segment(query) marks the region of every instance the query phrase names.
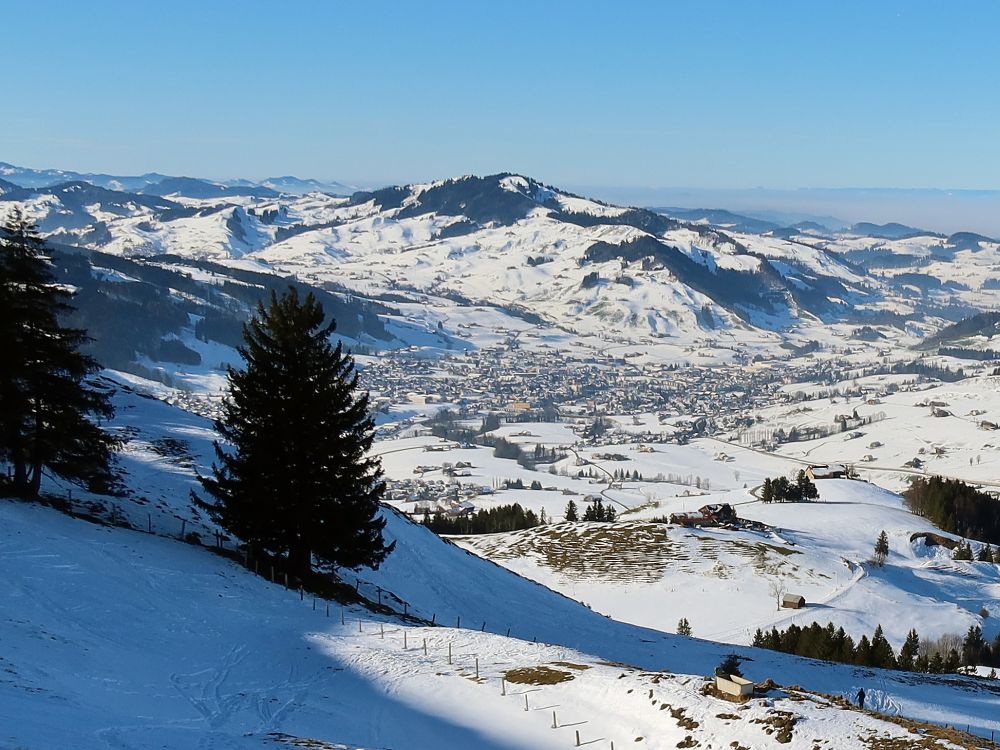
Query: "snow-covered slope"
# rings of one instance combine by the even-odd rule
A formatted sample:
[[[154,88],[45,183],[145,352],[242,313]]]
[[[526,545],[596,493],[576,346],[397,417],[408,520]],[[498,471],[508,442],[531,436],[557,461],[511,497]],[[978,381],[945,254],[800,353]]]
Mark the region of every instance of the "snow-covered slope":
[[[582,635],[593,648],[580,651],[464,629],[418,626],[353,608],[306,600],[200,548],[142,533],[95,526],[43,508],[0,502],[4,542],[0,558],[0,628],[4,645],[0,683],[0,741],[13,748],[262,748],[316,740],[315,748],[553,748],[574,745],[576,731],[587,741],[670,749],[690,735],[707,746],[737,739],[752,747],[779,747],[778,739],[764,730],[785,711],[796,719],[788,748],[811,747],[815,736],[837,748],[866,747],[859,736],[918,737],[910,731],[805,693],[776,691],[742,709],[700,694],[702,679],[648,671],[712,664],[719,650],[699,642],[655,643],[656,637],[594,616]],[[836,669],[824,679],[827,688],[864,681],[875,705],[929,711],[942,720],[970,722],[982,731],[997,723],[975,709],[976,695],[945,683],[913,689],[889,680],[874,689],[872,675],[850,677],[847,670]],[[503,693],[499,678],[514,669],[546,667],[568,677],[567,682],[539,687],[508,682]],[[784,660],[785,665],[754,663],[748,672],[809,681],[811,667],[802,660]],[[443,584],[459,591],[490,577],[477,567],[458,564]],[[587,611],[551,612],[562,634],[575,631]],[[610,664],[602,654],[639,656],[646,669]],[[390,527],[404,545],[415,544],[395,521]],[[428,539],[422,552],[436,556],[443,543]]]
[[[95,525],[37,506],[0,500],[0,639],[4,644],[0,682],[0,741],[14,748],[262,747],[308,739],[351,748],[547,748],[590,742],[672,749],[689,736],[707,748],[739,740],[745,747],[777,747],[782,741],[765,731],[772,723],[793,721],[790,747],[866,747],[864,736],[917,738],[911,731],[796,690],[774,692],[742,709],[702,693],[703,680],[730,650],[744,655],[747,675],[847,698],[865,685],[872,706],[882,712],[971,727],[981,733],[1000,728],[982,681],[862,670],[682,637],[616,621],[444,541],[387,509],[387,535],[398,546],[380,570],[357,573],[359,593],[426,622],[301,597],[200,546],[182,543],[177,537],[191,529],[209,537],[212,525],[191,513],[188,497],[195,470],[207,471],[209,434],[203,421],[160,402],[125,393],[117,397],[120,427],[131,438],[124,462],[132,498],[103,499],[74,493],[71,506],[80,513],[128,521],[136,530]],[[509,670],[557,670],[567,682],[539,685],[519,684]],[[51,484],[47,490],[61,496],[66,489]]]

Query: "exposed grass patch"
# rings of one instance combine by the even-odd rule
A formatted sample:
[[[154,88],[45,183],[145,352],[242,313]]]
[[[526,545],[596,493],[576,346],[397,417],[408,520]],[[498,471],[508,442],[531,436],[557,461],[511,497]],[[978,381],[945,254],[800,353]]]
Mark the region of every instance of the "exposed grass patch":
[[[798,716],[790,712],[779,710],[775,710],[763,718],[752,719],[750,723],[758,723],[764,725],[764,731],[768,734],[774,736],[776,741],[783,744],[791,742],[793,733],[793,729],[799,718]]]
[[[696,721],[685,715],[685,708],[676,708],[670,707],[669,710],[671,715],[677,722],[680,727],[689,731],[696,729],[701,725]]]
[[[569,672],[558,670],[543,666],[511,669],[504,674],[507,682],[518,684],[543,685],[552,685],[573,680],[574,676]]]
[[[613,524],[555,524],[504,534],[464,538],[479,554],[491,560],[532,559],[549,569],[577,579],[607,582],[654,583],[661,581],[667,571],[704,574],[728,578],[731,567],[749,564],[760,574],[779,575],[787,565],[787,558],[803,553],[788,547],[743,539],[700,535],[689,530],[679,538],[676,529],[645,521],[620,521]]]

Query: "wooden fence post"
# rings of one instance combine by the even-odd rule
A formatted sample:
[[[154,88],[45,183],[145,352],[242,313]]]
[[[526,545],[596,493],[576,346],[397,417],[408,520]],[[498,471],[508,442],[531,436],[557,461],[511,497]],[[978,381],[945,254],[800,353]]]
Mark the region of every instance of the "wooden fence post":
[[[557,730],[558,726],[556,714],[556,711],[553,710],[552,715],[552,728]]]
[[[475,659],[475,671],[476,679],[479,679],[479,663],[478,656],[476,656]]]
[[[525,712],[529,712],[528,699],[528,694],[524,692],[525,705],[525,709],[524,707]]]
[[[452,644],[449,640],[448,647],[448,664],[451,665],[452,663]]]
[[[408,649],[407,640],[407,632],[404,628],[403,632],[404,640],[403,649],[406,650]]]
[[[579,730],[576,730],[575,734],[576,738],[576,743],[575,743],[577,747],[581,746]]]
[[[427,656],[428,652],[427,645],[427,641],[425,637],[423,640],[423,651],[425,656]]]
[[[505,677],[501,677],[501,694],[502,696],[506,696],[506,688]]]

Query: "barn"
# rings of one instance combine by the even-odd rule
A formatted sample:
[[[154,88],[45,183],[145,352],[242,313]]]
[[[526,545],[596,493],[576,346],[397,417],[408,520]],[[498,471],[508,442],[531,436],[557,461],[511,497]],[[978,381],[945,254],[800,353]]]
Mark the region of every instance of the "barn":
[[[782,608],[800,609],[806,607],[806,601],[803,595],[797,594],[786,594],[782,597]]]

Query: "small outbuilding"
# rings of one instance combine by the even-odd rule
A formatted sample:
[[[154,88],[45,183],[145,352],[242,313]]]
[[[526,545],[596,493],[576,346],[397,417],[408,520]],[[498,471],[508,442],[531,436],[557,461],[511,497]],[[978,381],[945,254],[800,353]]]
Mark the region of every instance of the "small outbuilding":
[[[782,608],[800,609],[806,607],[806,601],[803,595],[797,594],[789,594],[785,593],[782,599]]]
[[[754,683],[750,680],[738,676],[721,673],[716,673],[715,682],[717,690],[721,693],[739,698],[743,698],[752,696],[754,691]]]

